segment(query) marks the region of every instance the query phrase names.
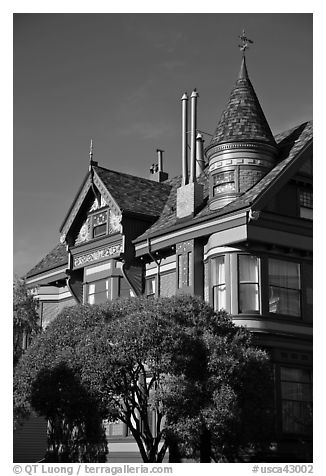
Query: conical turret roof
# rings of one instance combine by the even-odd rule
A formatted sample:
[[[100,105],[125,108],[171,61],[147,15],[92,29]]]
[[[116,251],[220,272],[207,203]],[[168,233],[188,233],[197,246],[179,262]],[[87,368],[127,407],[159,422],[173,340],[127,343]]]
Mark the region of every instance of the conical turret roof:
[[[210,146],[228,142],[242,142],[247,140],[261,142],[277,147],[271,131],[249,78],[246,65],[245,57],[243,57],[240,71],[238,79],[231,93],[230,98],[218,124],[211,142]]]

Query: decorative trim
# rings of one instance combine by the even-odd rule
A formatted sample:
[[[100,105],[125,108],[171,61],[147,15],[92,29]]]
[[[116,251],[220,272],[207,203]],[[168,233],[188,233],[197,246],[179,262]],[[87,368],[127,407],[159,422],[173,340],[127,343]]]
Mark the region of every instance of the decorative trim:
[[[121,211],[117,203],[107,189],[95,171],[94,178],[94,184],[95,184],[99,191],[106,201],[109,207],[115,215],[121,215]]]
[[[62,273],[66,271],[67,266],[64,267],[50,273],[44,274],[39,274],[37,277],[29,279],[29,278],[26,279],[26,283],[28,284],[39,281],[40,280],[46,279],[46,278],[61,274]]]
[[[226,143],[218,145],[212,145],[206,148],[205,152],[209,159],[214,153],[221,151],[238,149],[242,148],[243,149],[251,149],[262,150],[262,149],[271,151],[275,153],[277,151],[277,147],[263,142],[256,143],[250,142],[235,142],[231,143]]]
[[[74,268],[82,267],[92,262],[100,260],[106,258],[118,257],[123,251],[123,247],[122,243],[117,243],[119,244],[104,247],[95,251],[74,257]]]
[[[218,168],[223,168],[231,166],[243,165],[256,166],[265,168],[269,170],[272,163],[273,162],[266,159],[243,158],[242,159],[238,158],[233,158],[235,159],[225,159],[219,160],[213,163],[209,166],[209,172],[211,172],[217,169]]]
[[[89,176],[75,204],[68,217],[66,222],[61,231],[63,235],[67,235],[68,232],[80,208],[88,192],[91,187],[91,180]]]
[[[87,276],[101,272],[107,270],[111,269],[112,265],[112,264],[110,261],[109,263],[105,263],[101,265],[93,266],[95,267],[87,268],[85,271],[85,275]]]
[[[180,236],[200,230],[214,226],[214,225],[226,223],[235,220],[239,218],[246,218],[246,211],[239,214],[234,215],[223,218],[219,218],[215,220],[211,221],[204,222],[203,224],[196,225],[188,227],[185,229],[183,228],[175,232],[170,233],[156,238],[151,238],[151,244],[154,245],[165,241],[169,239],[176,238]],[[147,242],[142,242],[138,244],[136,242],[135,246],[136,252],[148,247]]]
[[[167,271],[174,270],[176,269],[176,262],[172,262],[174,263],[171,263],[163,265],[160,266],[160,274]],[[146,270],[146,277],[149,277],[155,275],[156,277],[157,273],[157,267]]]

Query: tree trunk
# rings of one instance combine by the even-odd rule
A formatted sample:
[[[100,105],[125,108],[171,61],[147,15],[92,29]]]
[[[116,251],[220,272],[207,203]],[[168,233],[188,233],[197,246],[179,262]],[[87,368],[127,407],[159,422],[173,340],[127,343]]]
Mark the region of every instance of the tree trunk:
[[[210,431],[206,428],[204,428],[201,435],[200,442],[200,462],[203,463],[210,463],[211,461],[211,436]]]
[[[181,461],[181,457],[178,446],[177,439],[175,438],[170,438],[168,439],[169,455],[169,463],[180,463]]]

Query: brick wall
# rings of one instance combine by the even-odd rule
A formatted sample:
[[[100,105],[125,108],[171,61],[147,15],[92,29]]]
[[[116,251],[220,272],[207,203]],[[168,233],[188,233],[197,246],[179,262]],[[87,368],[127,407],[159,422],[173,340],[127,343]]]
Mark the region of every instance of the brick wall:
[[[252,167],[240,167],[239,174],[239,189],[240,193],[243,193],[257,183],[266,173],[266,171],[264,170]]]

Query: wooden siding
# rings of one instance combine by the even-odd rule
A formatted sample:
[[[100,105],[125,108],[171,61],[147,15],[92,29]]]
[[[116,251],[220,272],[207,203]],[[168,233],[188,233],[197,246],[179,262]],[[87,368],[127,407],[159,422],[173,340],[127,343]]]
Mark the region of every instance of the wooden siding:
[[[165,297],[169,297],[175,295],[176,291],[176,273],[177,272],[174,271],[167,273],[160,276],[160,295]]]

